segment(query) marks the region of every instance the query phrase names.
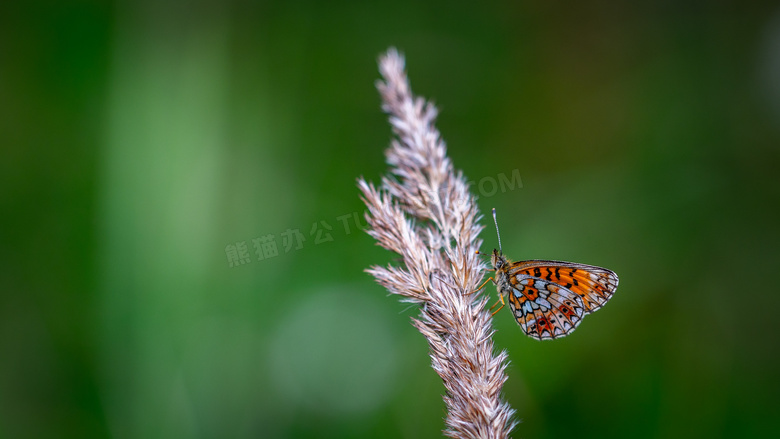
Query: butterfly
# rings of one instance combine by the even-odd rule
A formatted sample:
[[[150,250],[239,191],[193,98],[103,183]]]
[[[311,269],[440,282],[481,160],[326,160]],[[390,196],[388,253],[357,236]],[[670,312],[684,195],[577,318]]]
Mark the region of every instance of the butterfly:
[[[617,274],[610,270],[595,266],[569,262],[545,260],[532,260],[512,262],[503,255],[498,228],[495,209],[492,210],[499,243],[499,250],[494,249],[490,259],[496,276],[488,278],[477,290],[481,290],[489,281],[493,281],[499,294],[499,300],[490,309],[501,303],[501,307],[494,311],[493,316],[505,306],[505,295],[516,320],[523,330],[529,337],[539,340],[553,339],[563,337],[574,331],[585,316],[601,308],[612,296],[617,288],[619,280]]]

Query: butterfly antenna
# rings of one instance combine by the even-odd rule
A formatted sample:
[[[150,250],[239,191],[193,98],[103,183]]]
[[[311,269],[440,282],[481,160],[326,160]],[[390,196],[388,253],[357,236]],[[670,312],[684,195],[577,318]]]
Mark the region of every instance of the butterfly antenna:
[[[496,228],[498,239],[499,246],[499,250],[502,254],[503,253],[501,245],[500,235],[498,226],[497,221],[496,210],[494,207],[492,210],[492,214],[494,219],[494,223]]]

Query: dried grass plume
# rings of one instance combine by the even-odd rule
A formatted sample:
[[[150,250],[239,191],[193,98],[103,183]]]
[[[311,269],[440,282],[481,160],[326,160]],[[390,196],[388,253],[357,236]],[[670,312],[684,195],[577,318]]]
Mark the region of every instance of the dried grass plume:
[[[478,236],[482,228],[478,222],[480,217],[475,200],[462,173],[455,170],[446,153],[446,147],[434,125],[437,111],[433,105],[413,96],[404,69],[404,58],[392,47],[379,61],[383,81],[376,82],[383,101],[382,109],[387,113],[396,136],[386,153],[390,169],[379,189],[361,178],[358,183],[367,207],[368,232],[383,247],[400,255],[403,263],[385,267],[373,266],[367,270],[390,292],[401,296],[401,300],[420,304],[421,314],[411,322],[428,340],[433,367],[445,383],[447,412],[445,434],[454,438],[506,438],[514,427],[513,410],[501,398],[501,388],[506,380],[505,369],[508,363],[506,352],[494,353],[491,316],[485,309],[487,298],[481,294],[473,294],[483,277],[486,267],[476,254],[481,242]]]

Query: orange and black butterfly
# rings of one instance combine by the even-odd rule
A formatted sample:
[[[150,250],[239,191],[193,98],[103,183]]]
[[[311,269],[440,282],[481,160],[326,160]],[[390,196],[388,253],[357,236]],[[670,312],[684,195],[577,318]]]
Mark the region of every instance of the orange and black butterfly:
[[[491,259],[495,276],[486,280],[478,289],[482,289],[488,281],[493,281],[499,293],[499,301],[492,307],[502,304],[493,314],[494,315],[505,306],[504,296],[507,296],[510,307],[516,320],[527,335],[538,340],[554,339],[568,335],[577,327],[585,316],[601,308],[612,296],[617,289],[619,278],[613,271],[599,267],[576,263],[545,260],[510,261],[503,255],[499,236],[499,250],[494,249]],[[495,209],[492,211],[498,235],[498,228]]]

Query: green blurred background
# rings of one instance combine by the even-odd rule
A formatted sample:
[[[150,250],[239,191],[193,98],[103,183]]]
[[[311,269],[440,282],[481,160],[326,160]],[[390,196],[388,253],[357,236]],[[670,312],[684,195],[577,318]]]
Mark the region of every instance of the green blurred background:
[[[390,297],[362,269],[394,260],[361,230],[363,210],[354,181],[360,175],[377,182],[386,169],[383,151],[392,136],[375,91],[376,57],[392,45],[405,52],[413,89],[441,107],[439,126],[455,164],[474,182],[483,214],[497,207],[505,251],[513,259],[561,259],[605,266],[620,274],[620,286],[612,301],[565,340],[539,343],[524,336],[507,311],[494,316],[496,347],[508,350],[511,361],[504,395],[522,419],[513,436],[527,438],[590,437],[765,437],[778,428],[778,286],[774,277],[780,265],[780,9],[776,2],[665,1],[643,6],[604,1],[570,4],[540,1],[509,1],[459,6],[446,2],[343,2],[151,1],[110,3],[87,1],[6,2],[0,8],[0,438],[97,437],[136,438],[438,437],[443,427],[442,384],[429,365],[426,342],[408,323],[418,312]],[[484,250],[497,246],[488,218]]]

